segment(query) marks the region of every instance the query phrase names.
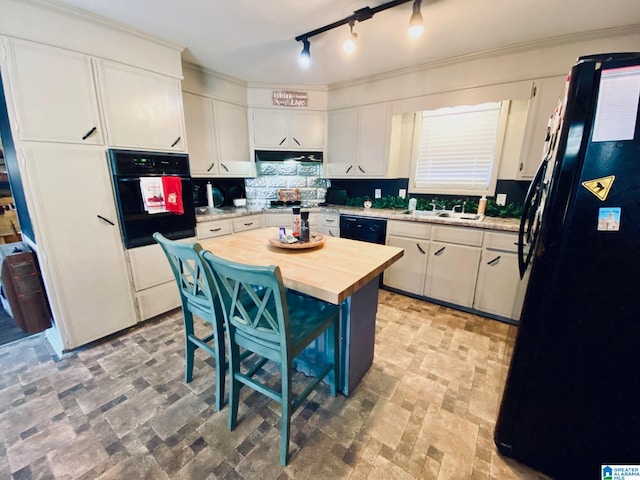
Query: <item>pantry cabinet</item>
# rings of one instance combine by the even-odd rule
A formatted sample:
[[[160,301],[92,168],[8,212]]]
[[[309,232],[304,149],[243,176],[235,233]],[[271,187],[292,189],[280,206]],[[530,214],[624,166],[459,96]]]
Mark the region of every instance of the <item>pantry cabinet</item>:
[[[101,149],[86,147],[29,146],[19,151],[18,155],[23,157],[27,175],[31,214],[37,221],[36,237],[39,259],[57,327],[65,348],[74,348],[131,326],[137,321],[131,285],[117,219],[106,155]],[[53,179],[82,179],[67,184]]]
[[[328,176],[335,178],[370,177],[381,178],[386,176],[390,153],[391,123],[391,114],[390,105],[385,103],[329,112],[328,143],[326,165]]]
[[[255,108],[251,110],[252,130],[252,141],[254,149],[300,150],[323,151],[325,144],[325,130],[326,114],[320,111],[265,108]]]
[[[520,281],[517,258],[517,233],[487,232],[485,234],[475,293],[474,309],[508,318],[518,320],[519,312],[514,312],[515,303]]]
[[[96,60],[100,95],[104,114],[109,145],[114,147],[136,149],[140,148],[167,151],[186,151],[182,98],[180,80],[134,67],[105,60]]]
[[[385,270],[383,277],[384,285],[417,295],[423,295],[426,272],[430,245],[429,241],[431,226],[427,224],[397,221],[387,221],[387,236],[386,245],[404,248],[404,255],[397,261]]]
[[[91,58],[83,54],[30,42],[15,40],[6,40],[6,46],[8,53],[8,67],[11,79],[12,96],[17,121],[16,130],[20,140],[29,141],[86,144],[104,144],[103,129],[101,123]]]
[[[228,103],[184,92],[183,97],[191,176],[215,176],[246,177],[255,175],[255,163],[250,158],[249,150],[247,116],[246,108]]]

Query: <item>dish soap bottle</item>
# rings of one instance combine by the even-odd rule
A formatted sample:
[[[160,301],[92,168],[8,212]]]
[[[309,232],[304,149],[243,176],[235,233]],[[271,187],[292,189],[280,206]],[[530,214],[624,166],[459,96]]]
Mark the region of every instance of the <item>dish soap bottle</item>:
[[[479,201],[477,210],[477,214],[479,215],[483,215],[485,212],[487,201],[486,197],[484,194]]]
[[[301,212],[301,217],[300,240],[303,242],[309,242],[310,238],[310,232],[309,219],[308,221],[309,215],[309,211]]]
[[[301,220],[300,207],[293,207],[293,228],[292,235],[295,237],[300,237],[301,229]]]

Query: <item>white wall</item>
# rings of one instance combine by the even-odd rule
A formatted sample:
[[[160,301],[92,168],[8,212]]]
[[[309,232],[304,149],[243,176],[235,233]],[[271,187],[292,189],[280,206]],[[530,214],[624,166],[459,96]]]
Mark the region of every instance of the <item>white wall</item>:
[[[550,42],[491,53],[479,54],[422,66],[413,67],[402,72],[391,73],[329,86],[329,110],[380,102],[394,101],[394,113],[421,110],[426,105],[437,100],[438,104],[454,101],[458,98],[471,99],[478,91],[482,92],[479,101],[524,98],[528,98],[530,91],[530,80],[566,74],[579,56],[598,53],[640,50],[640,25],[566,39],[561,42]]]

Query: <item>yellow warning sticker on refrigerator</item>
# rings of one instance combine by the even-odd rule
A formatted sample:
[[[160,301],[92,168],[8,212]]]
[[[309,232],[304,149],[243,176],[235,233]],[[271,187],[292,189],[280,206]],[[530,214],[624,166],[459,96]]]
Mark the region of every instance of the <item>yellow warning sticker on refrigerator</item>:
[[[614,175],[609,176],[587,181],[582,182],[582,187],[583,186],[602,201],[606,200],[615,179]]]

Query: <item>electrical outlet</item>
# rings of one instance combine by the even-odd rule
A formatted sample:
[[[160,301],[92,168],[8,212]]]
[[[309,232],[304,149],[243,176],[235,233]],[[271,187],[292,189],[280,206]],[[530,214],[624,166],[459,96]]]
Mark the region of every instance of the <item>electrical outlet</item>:
[[[375,189],[374,198],[377,198],[375,199],[381,198],[381,189],[377,188]]]
[[[399,193],[398,196],[402,198],[404,198],[406,197],[406,193],[407,193],[406,189],[399,189]]]
[[[498,194],[496,197],[496,204],[499,206],[504,206],[506,205],[506,201],[507,195],[505,194]]]

